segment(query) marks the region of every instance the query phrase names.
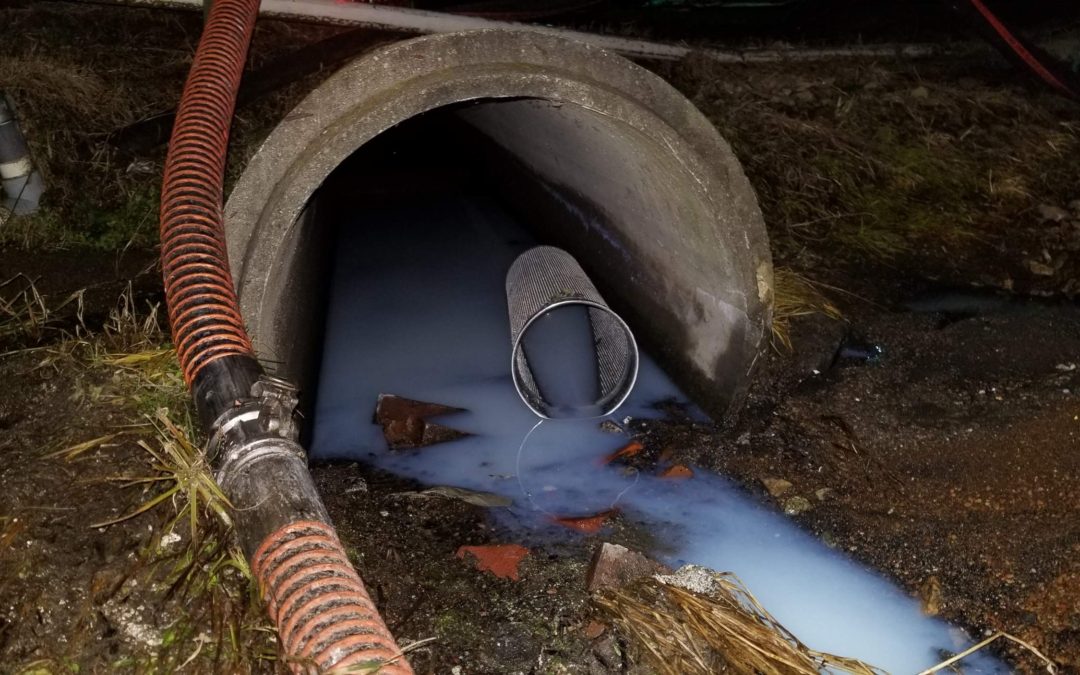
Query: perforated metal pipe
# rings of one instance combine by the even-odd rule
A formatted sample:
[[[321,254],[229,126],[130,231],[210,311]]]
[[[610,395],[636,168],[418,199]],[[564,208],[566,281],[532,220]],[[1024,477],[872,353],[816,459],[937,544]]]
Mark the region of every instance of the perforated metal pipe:
[[[523,401],[540,417],[597,417],[609,414],[618,408],[631,393],[637,377],[639,357],[636,341],[625,321],[610,309],[577,261],[566,251],[550,246],[538,246],[520,255],[511,266],[506,276],[506,289],[512,348],[511,369],[514,385]],[[573,307],[586,308],[588,319],[586,329],[595,357],[594,372],[584,374],[597,380],[591,402],[568,406],[545,390],[545,381],[538,377],[526,344],[528,332],[554,312],[564,311]],[[555,373],[553,377],[580,376],[574,373]]]

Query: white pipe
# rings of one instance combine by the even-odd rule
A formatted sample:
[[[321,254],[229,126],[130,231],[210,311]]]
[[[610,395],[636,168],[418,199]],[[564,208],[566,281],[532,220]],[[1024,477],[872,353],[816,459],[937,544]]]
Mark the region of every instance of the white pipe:
[[[679,60],[692,53],[700,54],[722,63],[745,63],[791,61],[815,61],[835,58],[870,57],[896,57],[917,58],[943,53],[942,47],[928,44],[889,44],[817,49],[772,49],[732,50],[702,49],[638,39],[598,34],[540,25],[488,19],[470,16],[356,2],[341,3],[336,0],[262,0],[260,11],[261,16],[343,25],[366,26],[415,33],[445,33],[483,29],[527,30],[573,40],[635,58],[666,60]],[[202,9],[204,0],[81,0],[92,3],[135,5],[169,8]]]

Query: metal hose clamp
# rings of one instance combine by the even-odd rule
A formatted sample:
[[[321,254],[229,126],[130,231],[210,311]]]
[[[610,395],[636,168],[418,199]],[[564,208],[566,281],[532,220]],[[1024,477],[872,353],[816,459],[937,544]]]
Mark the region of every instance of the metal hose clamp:
[[[298,441],[299,431],[295,416],[298,399],[298,388],[284,380],[264,375],[252,385],[251,398],[222,414],[213,425],[207,448],[208,459],[218,462],[217,477],[218,483],[223,486],[230,476],[246,466],[267,456],[287,455],[296,457],[306,462],[306,454]]]

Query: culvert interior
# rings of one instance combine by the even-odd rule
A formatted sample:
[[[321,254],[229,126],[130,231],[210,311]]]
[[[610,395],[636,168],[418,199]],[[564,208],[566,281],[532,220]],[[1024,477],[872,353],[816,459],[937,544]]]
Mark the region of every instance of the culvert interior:
[[[431,199],[433,194],[467,192],[498,206],[535,241],[565,248],[579,260],[610,305],[629,322],[640,342],[696,401],[718,419],[737,409],[768,327],[771,298],[771,266],[764,230],[753,193],[728,145],[682,95],[651,73],[617,56],[537,34],[478,33],[423,37],[382,48],[359,59],[321,85],[287,117],[250,162],[227,206],[229,251],[245,315],[261,360],[278,373],[300,383],[309,413],[317,383],[333,254],[354,227],[374,226],[361,215],[373,206]]]

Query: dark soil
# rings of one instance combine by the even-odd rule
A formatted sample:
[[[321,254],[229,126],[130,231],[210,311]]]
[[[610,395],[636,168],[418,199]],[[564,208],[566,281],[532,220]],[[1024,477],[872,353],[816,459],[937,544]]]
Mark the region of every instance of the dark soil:
[[[206,565],[214,561],[218,544],[205,538],[203,551],[194,557],[187,533],[181,525],[171,536],[165,528],[166,509],[106,527],[91,526],[132,512],[159,491],[155,486],[121,488],[133,476],[151,475],[147,453],[136,444],[141,438],[153,443],[152,432],[137,428],[147,407],[170,403],[185,408],[183,399],[140,392],[125,373],[97,362],[72,342],[54,342],[43,348],[9,354],[0,359],[0,378],[4,383],[0,406],[0,449],[4,459],[0,474],[0,568],[0,672],[53,673],[171,671],[190,657],[202,641],[225,645],[226,617],[250,611],[244,580],[216,572],[215,586],[242,589],[232,596],[201,587]],[[240,661],[230,648],[205,648],[194,667],[231,673]],[[104,442],[71,459],[48,455],[104,435]],[[245,631],[242,639],[265,648],[263,636]],[[200,570],[197,583],[187,583],[191,569]]]
[[[1074,358],[1080,348],[1080,311],[1071,307],[1024,307],[1005,313],[943,321],[941,316],[866,311],[850,317],[845,326],[801,325],[796,354],[773,355],[738,428],[722,432],[675,422],[642,425],[645,446],[655,456],[665,449],[678,461],[702,463],[734,478],[780,510],[808,509],[793,518],[833,547],[886,574],[924,602],[924,608],[980,633],[1001,630],[1026,638],[1072,670],[1080,666],[1080,590],[1076,552],[1080,541],[1080,459],[1075,451],[1080,443],[1080,371]],[[883,354],[871,362],[832,362],[843,332],[853,330],[883,348]],[[777,478],[792,482],[791,490],[772,498],[762,480]],[[1038,664],[1009,649],[1018,666],[1035,669]]]

